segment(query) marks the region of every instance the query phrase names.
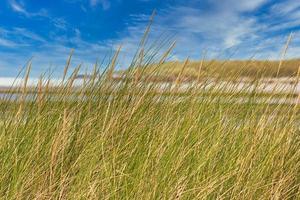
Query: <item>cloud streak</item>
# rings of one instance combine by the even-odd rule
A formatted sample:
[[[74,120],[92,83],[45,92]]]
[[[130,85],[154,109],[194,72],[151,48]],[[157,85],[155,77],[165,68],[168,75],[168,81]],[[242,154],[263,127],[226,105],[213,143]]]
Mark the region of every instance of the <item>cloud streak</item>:
[[[9,2],[11,7],[14,11],[22,13],[26,15],[29,13],[18,3],[14,0],[10,0]]]
[[[46,10],[42,9],[38,12],[30,12],[26,10],[24,5],[21,4],[15,0],[9,0],[8,2],[12,10],[18,13],[22,14],[27,17],[47,17],[47,13]]]

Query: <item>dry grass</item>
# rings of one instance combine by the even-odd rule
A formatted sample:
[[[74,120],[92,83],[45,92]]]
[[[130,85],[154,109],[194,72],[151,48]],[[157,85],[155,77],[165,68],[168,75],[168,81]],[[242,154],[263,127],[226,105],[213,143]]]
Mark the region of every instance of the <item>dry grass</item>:
[[[196,75],[199,79],[206,78],[209,70],[220,72],[217,66],[223,66],[226,72],[226,66],[232,70],[225,75],[231,78],[239,78],[241,74],[252,74],[255,80],[261,77],[254,68],[265,66],[266,62],[247,62],[250,66],[241,68],[242,61],[233,61],[226,65],[222,65],[220,61],[204,62],[200,71],[198,63],[185,62],[175,75],[174,83],[163,89],[161,84],[146,82],[160,74],[162,70],[179,63],[163,63],[169,53],[164,53],[158,61],[147,60],[147,65],[152,72],[140,69],[146,69],[144,63],[146,52],[142,46],[129,70],[125,72],[121,81],[112,80],[112,75],[119,49],[105,72],[100,74],[96,67],[94,73],[74,92],[74,81],[78,74],[79,67],[68,77],[69,60],[67,64],[62,83],[57,88],[50,88],[48,79],[42,78],[34,92],[27,89],[26,84],[29,74],[29,69],[25,77],[24,87],[20,96],[8,92],[6,98],[0,102],[1,121],[0,126],[0,198],[5,199],[300,199],[300,157],[299,106],[290,104],[286,101],[281,104],[266,101],[277,97],[272,93],[266,96],[265,101],[256,91],[245,93],[241,90],[235,93],[222,92],[226,89],[226,84],[219,88],[218,81],[206,91],[204,97],[202,88],[209,84],[205,81],[195,85],[191,84],[183,94],[178,95],[177,91],[187,73]],[[294,73],[294,67],[299,61],[283,62],[279,74]],[[273,75],[278,68],[270,67],[269,73]],[[253,87],[259,87],[259,82],[253,81]],[[271,67],[278,62],[268,62]],[[242,101],[237,100],[236,95],[240,95]],[[218,87],[217,94],[214,87]],[[284,96],[296,95],[292,93]]]
[[[186,81],[190,81],[197,80],[199,75],[199,69],[201,74],[207,77],[215,77],[225,79],[234,77],[239,78],[245,78],[243,77],[251,78],[264,77],[268,78],[285,77],[294,77],[297,75],[300,64],[300,60],[296,59],[291,60],[276,61],[258,60],[216,60],[194,61],[190,61],[185,67],[184,71],[182,72],[183,66],[183,62],[176,61],[172,61],[157,65],[158,64],[148,65],[143,69],[138,69],[141,71],[145,71],[145,73],[151,73],[155,67],[157,73],[157,77],[153,77],[153,80],[162,81],[171,81],[175,80],[178,75],[182,73],[183,77]],[[123,74],[125,71],[119,71],[118,74]]]

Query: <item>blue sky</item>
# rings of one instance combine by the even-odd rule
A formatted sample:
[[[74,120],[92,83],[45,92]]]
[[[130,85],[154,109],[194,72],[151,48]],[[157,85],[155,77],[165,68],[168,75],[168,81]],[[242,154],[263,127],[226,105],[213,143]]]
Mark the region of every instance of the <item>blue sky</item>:
[[[157,10],[149,42],[166,37],[176,41],[177,45],[170,59],[183,59],[188,56],[193,59],[200,59],[204,53],[211,58],[224,58],[245,59],[253,57],[260,59],[278,59],[288,35],[293,31],[293,40],[287,55],[290,58],[300,57],[300,42],[299,38],[300,18],[300,0],[277,1],[273,0],[163,0],[53,0],[49,1],[33,0],[2,0],[0,4],[0,76],[15,76],[20,69],[33,56],[33,76],[37,76],[51,67],[55,75],[60,73],[71,49],[76,49],[72,63],[73,68],[81,62],[85,68],[90,68],[96,61],[110,56],[120,43],[123,47],[118,66],[126,67],[133,55],[153,10]]]

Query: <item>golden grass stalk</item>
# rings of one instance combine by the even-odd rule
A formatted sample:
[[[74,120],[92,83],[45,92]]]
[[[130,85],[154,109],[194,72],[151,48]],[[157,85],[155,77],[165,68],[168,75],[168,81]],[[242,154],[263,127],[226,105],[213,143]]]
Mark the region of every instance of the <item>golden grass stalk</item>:
[[[74,51],[74,49],[72,49],[70,53],[69,57],[66,63],[63,74],[62,83],[63,84],[66,78],[68,72],[68,68],[69,69],[72,58]]]
[[[183,75],[184,75],[184,71],[186,68],[189,62],[189,59],[186,59],[182,66],[180,71],[179,74],[178,74],[176,79],[174,83],[174,87],[177,88],[178,88],[178,87],[181,83]]]
[[[293,36],[293,32],[292,34],[291,32],[287,40],[282,53],[281,58],[279,62],[278,69],[276,75],[277,78],[278,76],[283,63],[283,59],[284,60],[289,46]]]
[[[16,115],[17,119],[22,113],[25,105],[25,102],[27,94],[27,86],[29,78],[29,76],[31,69],[32,64],[30,61],[26,69],[25,76],[23,80],[22,93],[21,91],[20,98],[19,107],[18,111]]]
[[[112,59],[106,75],[108,80],[112,80],[113,79],[113,75],[114,73],[117,60],[122,47],[121,45],[120,45],[114,55]]]

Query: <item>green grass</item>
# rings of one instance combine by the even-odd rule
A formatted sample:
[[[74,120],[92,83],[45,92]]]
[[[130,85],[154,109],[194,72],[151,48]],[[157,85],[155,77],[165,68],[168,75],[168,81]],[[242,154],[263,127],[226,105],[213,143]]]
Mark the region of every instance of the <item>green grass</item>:
[[[43,78],[35,90],[35,95],[28,98],[33,89],[29,90],[26,86],[29,70],[25,77],[24,85],[17,99],[8,98],[0,102],[0,195],[1,199],[296,199],[300,198],[300,155],[299,106],[290,104],[271,104],[267,102],[256,102],[263,97],[277,98],[279,94],[262,95],[256,92],[247,93],[243,92],[227,93],[221,89],[203,91],[192,85],[182,94],[177,94],[184,73],[178,73],[172,87],[157,93],[162,85],[141,81],[148,80],[157,75],[157,71],[143,72],[139,71],[141,55],[137,60],[126,73],[123,81],[117,81],[112,78],[116,57],[112,61],[106,71],[99,75],[97,68],[92,77],[98,78],[87,80],[84,85],[75,91],[72,85],[78,69],[58,87],[51,88]],[[299,98],[294,94],[287,94],[286,97]],[[236,97],[242,98],[243,102],[235,101]],[[67,76],[68,63],[63,77]],[[233,78],[237,79],[240,74],[234,74]],[[205,73],[201,74],[201,79],[206,77]],[[203,87],[206,82],[199,82]],[[148,62],[149,67],[154,62]]]

